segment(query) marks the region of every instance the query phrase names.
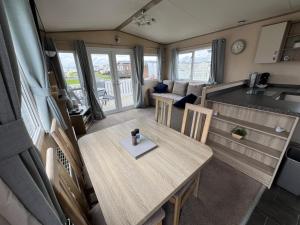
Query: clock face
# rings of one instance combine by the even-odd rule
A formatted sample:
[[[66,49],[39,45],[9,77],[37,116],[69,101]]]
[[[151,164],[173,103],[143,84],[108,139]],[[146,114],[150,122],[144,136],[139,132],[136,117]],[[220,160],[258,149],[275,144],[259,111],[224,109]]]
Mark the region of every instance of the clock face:
[[[232,44],[231,49],[232,53],[235,54],[240,54],[244,50],[246,46],[246,42],[245,41],[240,39],[241,40],[237,40]]]

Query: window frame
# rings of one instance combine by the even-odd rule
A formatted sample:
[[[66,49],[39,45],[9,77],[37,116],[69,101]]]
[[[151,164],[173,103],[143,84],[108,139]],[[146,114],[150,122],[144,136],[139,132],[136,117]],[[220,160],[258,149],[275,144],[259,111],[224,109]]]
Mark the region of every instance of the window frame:
[[[30,117],[33,122],[35,126],[35,130],[33,134],[29,134],[31,138],[34,145],[40,147],[44,138],[45,132],[38,114],[36,103],[29,86],[23,73],[23,71],[20,65],[19,66],[20,75],[21,101],[24,102],[26,108],[28,109]]]
[[[209,83],[209,78],[207,81],[195,80],[193,78],[194,69],[195,53],[197,51],[205,49],[212,49],[212,47],[210,43],[209,45],[207,45],[191,49],[183,50],[178,51],[177,55],[176,76],[176,80],[181,81],[201,82]],[[191,74],[190,72],[190,74],[189,79],[180,79],[179,76],[178,70],[179,58],[179,54],[184,54],[186,53],[192,53]],[[210,72],[211,74],[211,71]]]
[[[143,58],[144,62],[144,66],[145,66],[145,62],[144,57],[147,56],[156,56],[157,58],[157,73],[159,70],[159,64],[158,60],[159,60],[158,54],[154,53],[146,53],[145,55],[145,52]],[[157,74],[155,79],[146,79],[145,80],[144,75],[143,73],[143,77],[145,81],[158,81],[158,74]]]

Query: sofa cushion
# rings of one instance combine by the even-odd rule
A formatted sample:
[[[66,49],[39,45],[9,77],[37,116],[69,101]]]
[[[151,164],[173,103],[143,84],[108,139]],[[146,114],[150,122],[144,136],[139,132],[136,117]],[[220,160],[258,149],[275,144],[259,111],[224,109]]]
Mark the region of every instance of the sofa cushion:
[[[173,88],[172,93],[175,94],[182,96],[185,96],[186,94],[187,87],[188,83],[186,82],[181,82],[175,81],[174,84]]]
[[[182,99],[182,96],[170,93],[153,93],[151,97],[155,98],[155,96],[158,96],[166,98],[173,99],[175,103],[177,101],[178,101]]]
[[[171,80],[164,80],[163,83],[167,85],[168,85],[168,92],[171,93],[172,93],[174,82]]]
[[[180,100],[174,103],[174,106],[180,108],[184,109],[185,108],[185,104],[188,103],[192,104],[196,101],[197,97],[197,96],[193,94],[190,94],[184,97]]]
[[[187,88],[187,90],[186,95],[193,94],[197,96],[201,96],[202,94],[202,90],[205,85],[203,84],[194,84],[190,83]]]
[[[157,86],[154,87],[154,92],[157,93],[167,93],[168,85],[162,83],[158,83]]]

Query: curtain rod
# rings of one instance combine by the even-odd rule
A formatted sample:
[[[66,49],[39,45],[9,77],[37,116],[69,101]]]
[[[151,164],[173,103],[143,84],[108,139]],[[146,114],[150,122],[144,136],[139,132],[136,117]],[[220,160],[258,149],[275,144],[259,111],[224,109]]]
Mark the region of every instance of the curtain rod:
[[[188,50],[194,48],[201,47],[207,45],[205,46],[212,44],[212,42],[206,42],[208,43],[203,43],[195,45],[188,46],[180,48],[177,49],[179,50]]]
[[[114,47],[128,48],[132,48],[136,45],[126,45],[110,44],[105,43],[93,42],[85,42],[85,44],[90,45],[100,45]],[[54,39],[55,42],[69,42],[74,40],[56,40]],[[154,48],[156,47],[143,47],[146,49],[157,49],[160,47]]]

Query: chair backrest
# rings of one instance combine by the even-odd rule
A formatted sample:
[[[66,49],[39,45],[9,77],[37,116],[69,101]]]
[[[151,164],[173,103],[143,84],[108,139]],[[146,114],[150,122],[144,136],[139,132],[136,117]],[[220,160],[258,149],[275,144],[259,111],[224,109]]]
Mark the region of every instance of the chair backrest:
[[[46,156],[46,172],[49,179],[53,187],[59,202],[61,206],[67,217],[69,217],[72,223],[78,225],[89,225],[88,218],[87,220],[88,205],[84,195],[72,178],[70,174],[70,169],[66,165],[66,161],[62,162],[61,157],[58,152],[58,149],[48,148]]]
[[[50,133],[52,137],[63,153],[72,166],[73,169],[78,175],[82,173],[83,166],[80,155],[79,154],[76,150],[73,145],[64,131],[59,125],[55,119],[53,119],[52,122]]]
[[[209,127],[210,125],[213,111],[210,109],[203,107],[199,105],[195,105],[187,103],[185,106],[181,130],[181,133],[185,133],[186,126],[189,113],[189,112],[193,112],[193,116],[191,125],[190,134],[189,134],[191,138],[197,139],[200,135],[200,142],[204,144],[205,144],[207,139]],[[203,127],[202,126],[203,118],[204,120],[203,116],[205,116],[205,119]],[[202,134],[199,135],[199,134],[202,130]]]
[[[167,98],[159,96],[155,96],[156,104],[155,116],[155,120],[159,123],[167,126],[170,127],[171,121],[172,107],[174,100],[172,99]]]

